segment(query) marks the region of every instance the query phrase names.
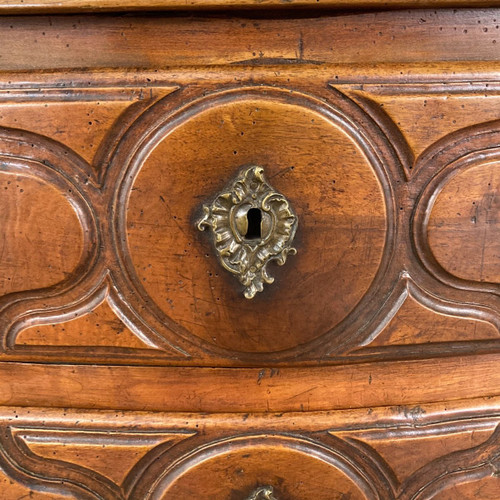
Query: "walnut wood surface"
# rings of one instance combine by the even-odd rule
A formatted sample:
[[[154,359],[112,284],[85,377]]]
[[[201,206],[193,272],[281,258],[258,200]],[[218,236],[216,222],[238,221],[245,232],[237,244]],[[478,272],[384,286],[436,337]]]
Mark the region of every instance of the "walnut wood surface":
[[[465,65],[447,63],[430,67],[382,65],[367,72],[364,66],[341,74],[342,66],[318,69],[282,67],[208,70],[183,69],[124,73],[120,70],[101,72],[93,84],[81,72],[25,74],[12,72],[0,95],[2,130],[5,230],[2,331],[3,357],[15,360],[41,360],[223,366],[358,362],[498,351],[498,326],[495,199],[498,123],[495,119],[498,100],[497,66],[483,63],[479,76],[467,71]],[[286,194],[298,215],[297,253],[290,266],[275,267],[276,284],[251,302],[242,299],[240,286],[219,265],[208,238],[195,228],[203,203],[210,201],[244,164],[262,164],[276,189]],[[32,191],[55,209],[38,211],[36,238],[27,237],[34,223]],[[55,249],[40,273],[34,272],[39,258],[48,259],[37,247],[50,240]]]
[[[359,364],[346,366],[291,368],[238,368],[155,367],[22,364],[1,363],[0,368],[0,404],[12,406],[45,406],[107,409],[114,408],[123,410],[224,412],[309,411],[391,405],[409,405],[496,395],[499,386],[498,355]]]
[[[401,8],[410,8],[467,7],[489,7],[499,5],[496,0],[427,0],[286,0],[128,0],[2,0],[0,7],[0,12],[20,14],[28,13],[91,12],[114,11],[182,10],[212,10],[253,9],[251,8],[264,9],[270,8],[285,10],[309,8],[319,9],[323,8],[338,9],[354,9],[373,8],[378,9]]]
[[[498,397],[483,400],[422,406],[403,406],[315,413],[216,414],[122,412],[3,407],[0,413],[0,467],[17,481],[9,485],[2,477],[4,499],[11,500],[23,494],[40,499],[67,496],[75,498],[134,499],[162,498],[245,499],[262,484],[271,485],[277,498],[322,499],[341,499],[346,497],[363,499],[466,498],[494,498],[498,485],[499,422],[500,410]]]
[[[84,68],[150,68],[157,69],[192,66],[228,65],[313,64],[316,71],[326,64],[368,64],[376,67],[380,63],[428,63],[450,61],[474,61],[474,72],[481,70],[481,61],[498,61],[500,9],[456,9],[347,13],[335,16],[321,16],[314,10],[295,18],[281,19],[271,14],[256,16],[250,11],[232,16],[226,14],[186,17],[163,13],[130,15],[46,16],[0,17],[0,69],[21,70]],[[339,73],[330,73],[329,77],[342,76],[350,67]],[[234,77],[239,78],[238,68],[232,68]],[[100,71],[91,80],[102,75]]]
[[[169,14],[0,17],[0,498],[169,499],[246,500],[261,487],[271,488],[276,500],[333,499],[498,499],[499,484],[500,228],[498,209],[500,150],[500,9],[470,8],[336,13],[326,11]],[[287,197],[299,219],[294,244],[298,253],[269,272],[277,281],[249,301],[243,297],[241,285],[220,266],[209,237],[195,227],[203,210],[244,166],[259,165],[274,188]]]

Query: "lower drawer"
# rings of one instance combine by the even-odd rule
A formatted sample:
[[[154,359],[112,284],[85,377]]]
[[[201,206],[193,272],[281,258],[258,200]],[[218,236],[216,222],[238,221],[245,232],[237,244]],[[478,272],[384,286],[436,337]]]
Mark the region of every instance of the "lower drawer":
[[[80,499],[147,499],[254,500],[415,499],[494,499],[499,491],[500,447],[500,398],[486,398],[441,405],[383,407],[310,413],[224,414],[151,413],[4,407],[1,411],[0,458],[2,500],[12,500],[20,498],[57,499],[70,497]]]

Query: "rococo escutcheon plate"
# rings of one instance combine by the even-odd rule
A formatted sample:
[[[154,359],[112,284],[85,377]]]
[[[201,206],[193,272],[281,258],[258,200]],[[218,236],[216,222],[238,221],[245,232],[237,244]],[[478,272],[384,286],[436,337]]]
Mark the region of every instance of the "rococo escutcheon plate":
[[[220,262],[225,269],[234,274],[245,287],[244,296],[250,299],[263,290],[264,283],[271,284],[275,280],[269,274],[265,266],[274,259],[279,265],[285,264],[288,254],[296,254],[296,249],[291,246],[298,224],[298,219],[285,196],[275,191],[265,180],[263,167],[251,166],[242,170],[233,182],[208,205],[203,206],[204,215],[197,223],[199,230],[211,229],[213,242]]]

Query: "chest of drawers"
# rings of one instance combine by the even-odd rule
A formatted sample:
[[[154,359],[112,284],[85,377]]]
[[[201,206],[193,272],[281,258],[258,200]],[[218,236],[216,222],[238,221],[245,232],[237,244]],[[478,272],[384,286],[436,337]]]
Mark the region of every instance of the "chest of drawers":
[[[288,2],[79,2],[2,2],[0,12],[0,154],[0,498],[170,500],[499,499],[500,441],[500,300],[500,11],[493,6],[440,2]]]

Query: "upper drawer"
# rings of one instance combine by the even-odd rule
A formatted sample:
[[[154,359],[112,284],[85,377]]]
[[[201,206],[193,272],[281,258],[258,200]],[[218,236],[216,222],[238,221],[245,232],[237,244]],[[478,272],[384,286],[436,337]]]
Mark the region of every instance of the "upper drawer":
[[[247,365],[374,360],[498,351],[499,345],[498,189],[499,99],[497,10],[392,12],[295,19],[116,17],[1,18],[1,36],[17,42],[1,46],[0,131],[0,205],[4,215],[0,291],[0,332],[4,359],[168,364]]]

